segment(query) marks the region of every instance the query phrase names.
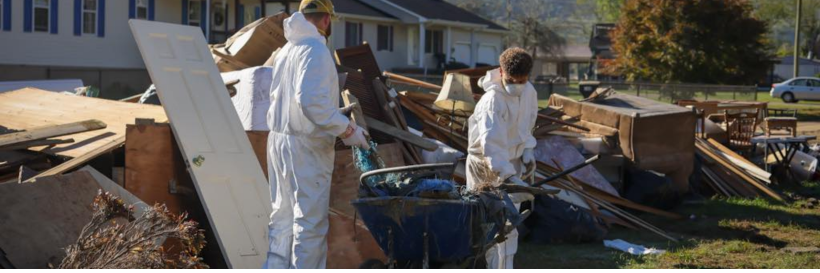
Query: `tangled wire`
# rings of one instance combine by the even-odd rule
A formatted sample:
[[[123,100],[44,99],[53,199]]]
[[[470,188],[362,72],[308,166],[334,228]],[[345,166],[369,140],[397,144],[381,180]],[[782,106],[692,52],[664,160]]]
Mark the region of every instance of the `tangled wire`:
[[[192,220],[186,220],[187,214],[177,216],[167,210],[166,205],[154,205],[138,218],[133,218],[133,206],[126,206],[123,200],[106,192],[100,191],[92,204],[94,212],[91,222],[84,227],[76,243],[66,248],[66,256],[58,267],[62,269],[100,268],[113,269],[172,269],[176,268],[195,269],[208,267],[198,255],[205,245],[204,231],[198,228],[198,223]],[[177,238],[183,247],[177,258],[170,258],[162,246],[166,238]],[[117,224],[114,219],[127,219],[127,224]]]

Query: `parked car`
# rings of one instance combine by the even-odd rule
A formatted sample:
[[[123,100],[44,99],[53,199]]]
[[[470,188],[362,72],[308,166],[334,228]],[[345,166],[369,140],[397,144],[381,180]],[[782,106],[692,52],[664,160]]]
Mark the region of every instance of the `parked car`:
[[[773,98],[781,98],[784,102],[791,103],[795,103],[801,100],[815,100],[820,101],[820,78],[810,77],[796,77],[780,83],[773,84],[770,94]]]

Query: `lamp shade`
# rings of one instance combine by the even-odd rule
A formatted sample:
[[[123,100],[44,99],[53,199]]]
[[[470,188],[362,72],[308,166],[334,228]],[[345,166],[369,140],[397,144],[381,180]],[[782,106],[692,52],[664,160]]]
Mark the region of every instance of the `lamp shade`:
[[[443,88],[434,102],[435,106],[443,110],[457,110],[467,112],[472,112],[474,109],[476,104],[473,95],[469,76],[464,74],[452,73],[446,76]]]

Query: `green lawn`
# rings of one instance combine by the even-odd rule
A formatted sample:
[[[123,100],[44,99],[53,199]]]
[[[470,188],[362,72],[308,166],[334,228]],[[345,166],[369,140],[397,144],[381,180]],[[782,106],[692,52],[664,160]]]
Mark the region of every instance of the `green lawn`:
[[[606,239],[622,239],[632,243],[667,250],[666,254],[651,256],[635,256],[604,247],[602,243],[540,245],[524,242],[520,244],[515,263],[517,268],[820,268],[820,253],[795,254],[786,252],[783,248],[820,246],[820,208],[805,208],[806,201],[797,201],[790,205],[777,203],[763,199],[710,199],[703,205],[683,206],[674,211],[683,215],[694,216],[694,219],[676,221],[645,215],[639,216],[676,237],[683,238],[679,243],[673,243],[647,231],[613,227]],[[804,194],[817,194],[820,189],[820,183],[805,184]]]

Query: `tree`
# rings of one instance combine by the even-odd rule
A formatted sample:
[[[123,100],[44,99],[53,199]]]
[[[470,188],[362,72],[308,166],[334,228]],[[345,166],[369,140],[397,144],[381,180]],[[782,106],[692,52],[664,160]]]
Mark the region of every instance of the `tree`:
[[[566,40],[553,29],[549,21],[542,19],[547,10],[551,8],[544,0],[516,0],[519,10],[512,14],[511,30],[513,33],[509,36],[511,44],[519,46],[531,52],[532,58],[537,58],[539,54],[551,56],[556,56],[562,54],[562,49],[566,44]]]
[[[672,83],[752,84],[765,77],[770,67],[770,50],[766,39],[767,27],[766,23],[752,16],[752,7],[747,0],[692,0],[686,1],[664,0],[628,0],[620,12],[631,16],[622,16],[611,36],[613,41],[613,50],[617,57],[604,69],[611,73],[621,74],[629,80],[639,80]]]
[[[577,0],[577,5],[587,5],[591,4],[595,6],[593,11],[596,17],[598,22],[608,23],[615,22],[619,19],[620,15],[620,10],[624,4],[625,0]]]
[[[754,4],[756,8],[755,13],[760,19],[766,21],[770,26],[774,27],[775,32],[781,31],[786,32],[793,32],[796,14],[796,1],[792,0],[779,0],[775,1],[771,0],[755,0]],[[804,57],[813,51],[812,55],[816,58],[820,50],[817,38],[820,37],[820,17],[817,16],[820,11],[820,0],[804,0],[802,4],[802,10],[800,35],[801,35],[800,55]],[[789,45],[793,45],[793,37],[787,41]],[[788,56],[794,55],[792,51]],[[778,54],[783,53],[778,50]]]

